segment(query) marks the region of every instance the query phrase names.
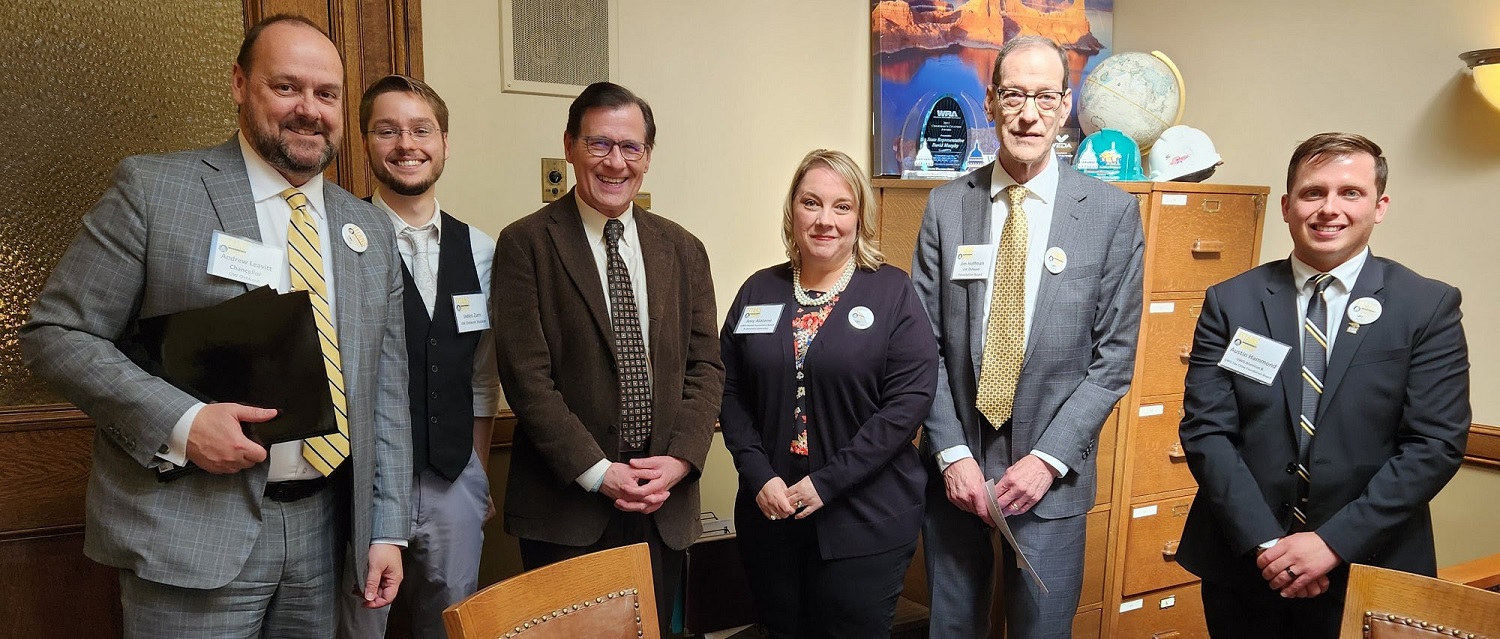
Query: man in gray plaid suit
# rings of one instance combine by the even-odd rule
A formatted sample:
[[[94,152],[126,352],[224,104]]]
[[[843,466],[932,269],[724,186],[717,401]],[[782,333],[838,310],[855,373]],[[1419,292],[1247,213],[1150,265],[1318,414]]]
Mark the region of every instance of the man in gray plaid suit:
[[[126,637],[332,637],[335,627],[334,602],[346,551],[371,608],[389,604],[401,580],[400,548],[408,537],[411,470],[401,270],[390,225],[374,207],[322,178],[342,138],[344,72],[338,51],[316,25],[302,18],[276,15],[248,31],[231,76],[240,133],[216,148],[124,159],[42,292],[21,335],[25,362],[97,423],[88,496],[85,554],[119,570]],[[117,345],[134,337],[138,319],[209,306],[244,293],[261,283],[220,275],[210,250],[218,232],[241,239],[255,261],[272,273],[267,282],[284,291],[307,267],[286,262],[299,252],[287,235],[301,233],[317,261],[316,274],[326,293],[334,352],[325,346],[324,356],[341,368],[346,411],[347,438],[324,452],[320,468],[296,441],[265,448],[244,436],[241,424],[268,421],[276,412],[232,403],[203,403],[134,364]],[[159,471],[191,462],[202,471],[160,482]]]
[[[1053,42],[1036,35],[1010,39],[998,54],[985,106],[1001,142],[996,162],[934,189],[925,211],[913,260],[912,281],[934,324],[940,348],[938,391],[924,429],[923,448],[933,462],[923,539],[931,597],[932,638],[987,637],[995,567],[985,481],[991,480],[1003,516],[1048,590],[1019,574],[1013,551],[1007,545],[1003,565],[1006,633],[1011,639],[1068,638],[1082,586],[1086,512],[1095,501],[1095,447],[1100,428],[1132,376],[1142,299],[1143,236],[1137,201],[1123,191],[1077,172],[1053,155],[1052,144],[1072,106],[1066,54]]]

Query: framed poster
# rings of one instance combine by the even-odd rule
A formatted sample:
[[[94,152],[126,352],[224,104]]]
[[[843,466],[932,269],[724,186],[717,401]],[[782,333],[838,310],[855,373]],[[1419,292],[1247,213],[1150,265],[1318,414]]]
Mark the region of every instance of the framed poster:
[[[1057,41],[1068,54],[1074,109],[1062,133],[1063,150],[1079,138],[1076,101],[1084,76],[1111,53],[1113,0],[871,0],[872,46],[873,173],[877,176],[949,178],[991,162],[999,145],[993,127],[984,114],[983,103],[997,52],[1006,40],[1021,35],[1039,34]]]

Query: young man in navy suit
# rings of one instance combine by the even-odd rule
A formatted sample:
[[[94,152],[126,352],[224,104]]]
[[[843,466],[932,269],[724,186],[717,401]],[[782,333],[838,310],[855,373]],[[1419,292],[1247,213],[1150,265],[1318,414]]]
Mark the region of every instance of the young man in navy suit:
[[[1292,155],[1281,211],[1295,245],[1291,256],[1259,267],[1209,289],[1197,327],[1186,383],[1181,441],[1200,489],[1185,526],[1177,561],[1202,578],[1202,596],[1210,633],[1215,637],[1337,637],[1350,563],[1363,563],[1428,575],[1437,572],[1429,504],[1462,463],[1470,419],[1468,360],[1457,289],[1370,253],[1367,241],[1388,210],[1386,161],[1375,143],[1354,134],[1323,133],[1304,141]]]

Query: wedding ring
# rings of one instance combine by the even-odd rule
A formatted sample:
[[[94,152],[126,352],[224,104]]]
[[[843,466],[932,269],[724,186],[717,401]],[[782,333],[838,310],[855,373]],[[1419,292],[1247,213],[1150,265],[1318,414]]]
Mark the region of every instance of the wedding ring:
[[[770,515],[768,520],[775,521],[779,518],[775,515]]]
[[[1285,573],[1294,580],[1298,577],[1297,573],[1293,571],[1294,570],[1290,567],[1285,568]]]
[[[795,508],[800,509],[804,508],[804,504],[803,501],[799,500],[795,503]]]

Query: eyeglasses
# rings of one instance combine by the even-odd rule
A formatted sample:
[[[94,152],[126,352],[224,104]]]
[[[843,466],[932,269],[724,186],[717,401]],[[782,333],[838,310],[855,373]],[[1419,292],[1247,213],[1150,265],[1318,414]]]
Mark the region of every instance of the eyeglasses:
[[[996,99],[1004,113],[1012,113],[1021,111],[1028,99],[1034,100],[1036,108],[1039,112],[1048,113],[1055,111],[1061,106],[1065,91],[1041,91],[1033,93],[1029,93],[1014,89],[1003,89],[999,87],[994,87],[996,91]]]
[[[410,135],[413,140],[418,141],[423,141],[439,133],[439,130],[426,126],[420,126],[409,128],[387,127],[380,127],[367,132],[382,141],[388,141],[396,139],[404,133]]]
[[[643,158],[649,148],[646,144],[634,140],[616,141],[608,137],[598,136],[585,136],[581,140],[589,154],[595,157],[607,157],[615,147],[619,147],[622,157],[627,161],[637,161]]]

